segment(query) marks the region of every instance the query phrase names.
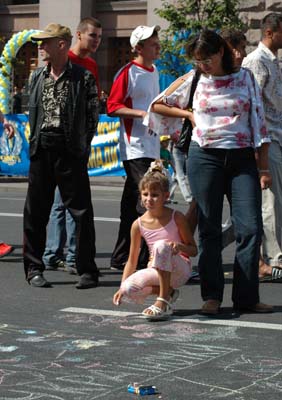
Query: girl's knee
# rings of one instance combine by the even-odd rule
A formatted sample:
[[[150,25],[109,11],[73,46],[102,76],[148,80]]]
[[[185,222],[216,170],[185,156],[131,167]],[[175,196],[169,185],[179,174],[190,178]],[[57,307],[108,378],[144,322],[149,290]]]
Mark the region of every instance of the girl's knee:
[[[145,274],[145,278],[143,272],[147,270],[136,271],[135,275],[139,275],[137,280],[135,276],[134,279],[130,277],[124,281],[121,285],[121,291],[122,295],[134,302],[138,304],[142,304],[146,298],[148,296],[152,294],[152,288],[155,284],[156,279],[154,275],[157,275],[156,271],[150,271],[149,270],[150,274]]]
[[[142,289],[143,288],[134,282],[129,280],[125,280],[122,284],[121,286],[121,290],[122,294],[127,296],[130,297],[135,294],[141,291]]]

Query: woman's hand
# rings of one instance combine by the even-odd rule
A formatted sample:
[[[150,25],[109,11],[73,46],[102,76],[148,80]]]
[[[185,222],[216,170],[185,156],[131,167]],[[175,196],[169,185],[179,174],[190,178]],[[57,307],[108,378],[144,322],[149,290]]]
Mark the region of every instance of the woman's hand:
[[[259,175],[260,183],[262,191],[263,190],[270,188],[272,184],[272,180],[269,168],[268,157],[269,145],[271,145],[267,142],[268,143],[263,143],[257,150],[255,154],[256,154],[256,158]]]
[[[179,253],[181,251],[179,246],[181,246],[181,243],[175,242],[171,242],[169,243],[172,250],[172,254],[175,255]]]
[[[113,304],[118,306],[119,305],[121,304],[121,300],[123,296],[123,294],[122,294],[120,289],[114,294],[113,299]]]
[[[260,181],[261,189],[264,190],[270,188],[272,184],[272,178],[270,172],[271,171],[265,170],[261,170],[259,171]]]
[[[192,109],[188,109],[187,111],[187,115],[188,114],[186,118],[188,118],[189,119],[191,123],[193,128],[195,127],[195,123],[193,111]]]

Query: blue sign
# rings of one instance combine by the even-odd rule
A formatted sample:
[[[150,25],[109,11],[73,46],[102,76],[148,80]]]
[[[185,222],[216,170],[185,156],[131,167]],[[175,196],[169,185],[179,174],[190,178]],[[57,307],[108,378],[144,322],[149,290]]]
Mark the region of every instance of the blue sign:
[[[124,176],[125,174],[122,163],[120,159],[119,146],[120,125],[119,118],[112,118],[101,113],[99,120],[97,131],[93,138],[91,145],[91,151],[89,159],[88,168],[89,176],[100,176],[104,175],[111,176]],[[28,116],[25,114],[6,115],[9,122],[13,124],[16,133],[12,139],[8,139],[3,129],[3,125],[0,124],[0,175],[23,176],[27,176],[29,169],[29,137],[30,131],[29,129]]]

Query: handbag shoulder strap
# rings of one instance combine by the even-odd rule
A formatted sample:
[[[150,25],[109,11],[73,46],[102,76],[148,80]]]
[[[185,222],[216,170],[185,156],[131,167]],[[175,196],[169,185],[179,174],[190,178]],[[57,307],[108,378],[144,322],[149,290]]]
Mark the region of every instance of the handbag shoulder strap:
[[[201,72],[198,70],[196,70],[192,80],[190,94],[187,109],[192,108],[194,94],[199,80],[200,78]]]

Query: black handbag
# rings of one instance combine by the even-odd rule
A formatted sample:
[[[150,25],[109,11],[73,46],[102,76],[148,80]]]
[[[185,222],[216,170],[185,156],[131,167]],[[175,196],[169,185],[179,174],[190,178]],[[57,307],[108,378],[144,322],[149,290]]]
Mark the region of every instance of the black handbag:
[[[188,151],[191,140],[193,128],[191,121],[187,118],[185,118],[184,121],[181,132],[176,143],[173,145],[183,153],[188,153]],[[193,101],[193,97],[197,86],[198,81],[200,77],[200,72],[196,70],[196,72],[192,79],[191,88],[187,109],[192,108]]]

